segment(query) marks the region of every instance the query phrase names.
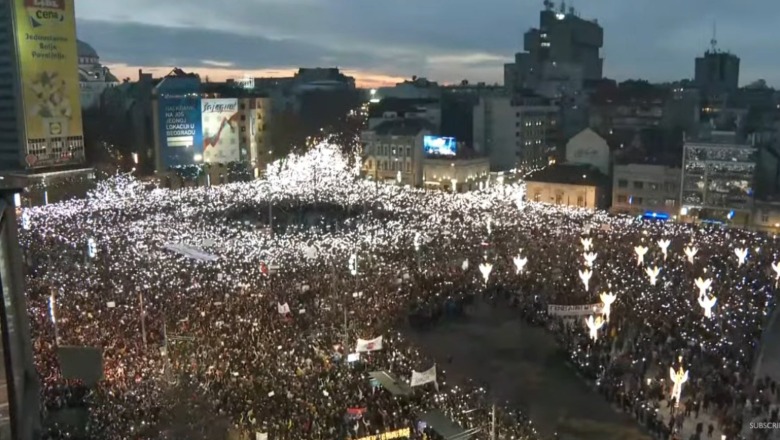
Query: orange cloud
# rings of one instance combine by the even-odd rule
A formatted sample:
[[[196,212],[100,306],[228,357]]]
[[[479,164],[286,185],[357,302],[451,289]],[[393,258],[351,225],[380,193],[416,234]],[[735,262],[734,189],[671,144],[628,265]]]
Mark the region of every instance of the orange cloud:
[[[180,68],[186,72],[198,73],[203,80],[207,77],[212,81],[219,82],[229,79],[239,79],[245,76],[256,77],[291,77],[297,72],[298,68],[282,69],[272,69],[244,70],[214,67],[189,67],[181,66]],[[394,85],[405,80],[405,78],[358,70],[341,70],[345,74],[354,77],[358,87],[367,88],[373,88]],[[114,75],[121,80],[128,77],[132,82],[138,79],[139,69],[147,73],[151,73],[156,77],[167,75],[173,68],[169,67],[131,66],[124,64],[106,64]]]

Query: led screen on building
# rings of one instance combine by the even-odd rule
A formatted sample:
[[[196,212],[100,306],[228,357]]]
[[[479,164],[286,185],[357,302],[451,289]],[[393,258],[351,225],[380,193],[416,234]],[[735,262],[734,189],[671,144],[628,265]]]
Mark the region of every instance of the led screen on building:
[[[424,152],[426,156],[455,156],[457,152],[457,147],[456,138],[452,137],[431,136],[425,135],[423,141]]]
[[[158,101],[158,109],[160,121],[160,153],[163,167],[167,169],[173,167],[196,164],[203,160],[203,140],[201,122],[201,99],[196,95],[186,95],[184,96],[161,96]]]
[[[15,20],[17,28],[17,40],[20,70],[22,82],[22,101],[27,140],[26,161],[30,168],[84,162],[83,135],[78,68],[74,0],[13,0],[15,4]]]
[[[240,140],[241,136],[239,124],[240,119],[237,98],[229,99],[203,99],[201,107],[203,136],[203,160],[207,163],[228,163],[240,160]]]

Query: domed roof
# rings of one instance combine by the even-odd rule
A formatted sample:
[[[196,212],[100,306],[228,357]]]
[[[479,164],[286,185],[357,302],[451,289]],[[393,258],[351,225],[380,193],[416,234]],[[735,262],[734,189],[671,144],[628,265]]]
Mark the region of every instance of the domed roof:
[[[92,46],[87,43],[77,39],[77,52],[79,58],[100,58],[96,51]]]

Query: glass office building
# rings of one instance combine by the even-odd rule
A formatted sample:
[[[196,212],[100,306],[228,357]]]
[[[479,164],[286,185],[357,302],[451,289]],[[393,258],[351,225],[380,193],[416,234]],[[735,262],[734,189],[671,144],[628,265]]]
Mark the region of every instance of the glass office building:
[[[693,217],[702,220],[730,221],[736,223],[748,222],[753,205],[753,192],[756,169],[757,148],[750,142],[739,140],[735,133],[714,131],[694,141],[686,141],[684,148],[681,193],[681,215]]]

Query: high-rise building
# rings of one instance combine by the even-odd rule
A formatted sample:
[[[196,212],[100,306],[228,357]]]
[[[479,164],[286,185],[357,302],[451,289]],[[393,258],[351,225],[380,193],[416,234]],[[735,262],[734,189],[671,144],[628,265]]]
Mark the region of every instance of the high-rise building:
[[[33,172],[48,171],[66,166],[83,164],[85,160],[79,86],[74,0],[0,0],[0,99],[0,112],[0,170]]]
[[[603,65],[600,50],[603,45],[603,29],[597,22],[581,18],[573,8],[567,8],[564,1],[557,10],[552,1],[545,0],[544,10],[540,12],[539,27],[531,29],[524,34],[524,52],[516,54],[515,63],[505,65],[505,86],[511,91],[527,88],[536,89],[540,84],[550,80],[567,88],[572,88],[570,81],[581,82],[585,80],[597,80],[602,78]]]
[[[713,49],[706,51],[703,56],[696,58],[695,65],[695,83],[700,90],[706,95],[717,95],[736,92],[738,88],[740,64],[740,58],[733,54],[719,51],[713,47]]]

